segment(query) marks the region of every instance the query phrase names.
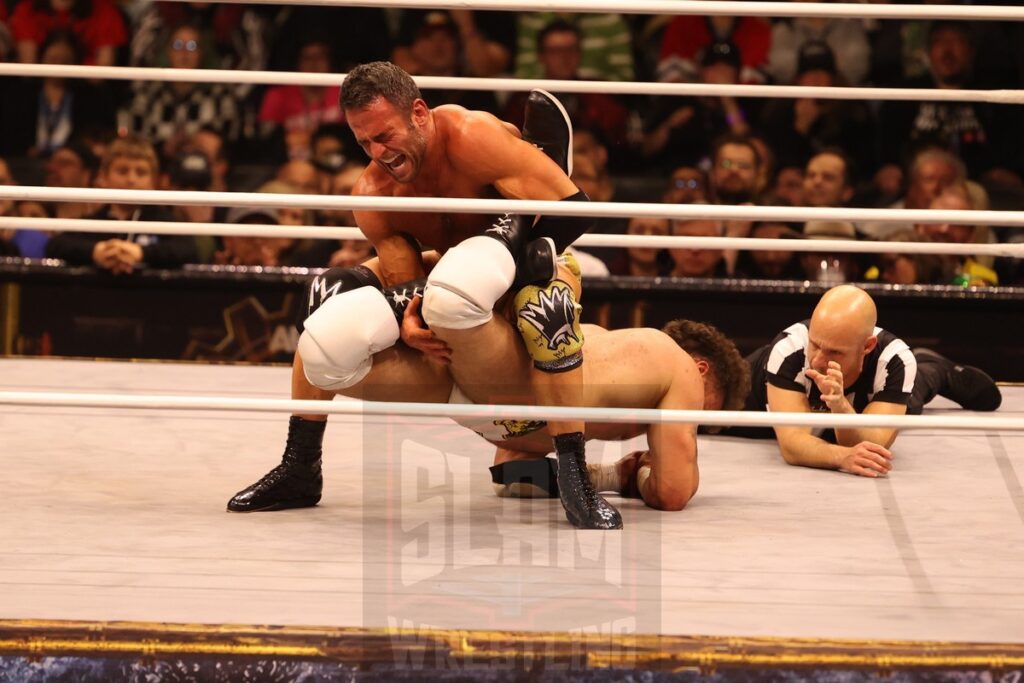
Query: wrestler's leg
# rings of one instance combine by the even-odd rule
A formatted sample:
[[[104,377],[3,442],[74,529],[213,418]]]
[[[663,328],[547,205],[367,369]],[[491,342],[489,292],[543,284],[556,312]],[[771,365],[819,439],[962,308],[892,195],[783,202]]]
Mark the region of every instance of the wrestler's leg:
[[[330,270],[310,281],[298,326],[300,330],[316,321],[317,343],[310,347],[308,329],[303,331],[308,354],[318,362],[312,374],[301,353],[296,353],[292,368],[291,397],[300,400],[331,400],[339,390],[371,400],[407,400],[410,395],[417,395],[419,400],[432,400],[435,395],[425,390],[428,384],[434,389],[450,381],[442,369],[432,367],[418,354],[385,348],[379,358],[372,355],[375,346],[392,346],[380,343],[375,329],[390,326],[397,328],[395,302],[379,304],[384,299],[374,261],[366,266]],[[232,497],[227,506],[228,511],[243,512],[313,506],[319,502],[322,491],[321,456],[326,414],[295,414],[290,418],[287,441],[281,463],[258,481]],[[358,319],[358,306],[375,305],[369,313],[388,316],[384,321],[362,329],[331,319],[317,321],[314,314],[324,317],[324,304],[341,303],[347,297],[354,297]],[[347,354],[347,358],[337,370],[332,359]],[[413,394],[410,385],[425,385]],[[350,331],[356,340],[353,344],[346,333]],[[318,380],[319,387],[309,380],[311,376]],[[336,312],[346,313],[345,306]]]

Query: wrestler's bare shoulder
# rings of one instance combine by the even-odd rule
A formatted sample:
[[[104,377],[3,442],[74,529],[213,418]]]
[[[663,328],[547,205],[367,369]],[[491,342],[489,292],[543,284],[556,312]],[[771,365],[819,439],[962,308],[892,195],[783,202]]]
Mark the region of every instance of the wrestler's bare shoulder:
[[[352,194],[358,196],[396,196],[400,194],[400,184],[376,164],[371,162],[364,170],[353,187]]]
[[[493,136],[509,136],[522,137],[518,129],[510,123],[503,121],[489,112],[467,109],[459,105],[442,105],[433,109],[436,124],[450,146],[462,144],[478,145],[483,141],[493,141]]]

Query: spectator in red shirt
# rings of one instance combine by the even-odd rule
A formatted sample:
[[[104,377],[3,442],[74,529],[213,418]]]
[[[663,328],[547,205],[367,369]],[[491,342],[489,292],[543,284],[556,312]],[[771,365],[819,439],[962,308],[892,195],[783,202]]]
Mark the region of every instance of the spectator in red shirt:
[[[341,123],[344,119],[339,105],[340,85],[327,87],[294,85],[278,85],[268,89],[261,104],[259,116],[264,135],[270,136],[282,132],[289,159],[304,159],[310,157],[310,145],[313,133],[323,123]],[[332,69],[330,44],[326,39],[311,35],[299,48],[296,65],[297,71],[309,73],[330,73]]]
[[[767,63],[771,42],[771,25],[763,19],[751,17],[709,16],[680,16],[673,19],[666,28],[663,36],[657,72],[660,81],[695,82],[699,78],[701,56],[712,43],[733,43],[743,57],[738,83],[760,83],[765,81],[763,70]]]
[[[39,59],[39,48],[46,36],[56,29],[71,28],[84,46],[84,65],[114,66],[116,49],[127,43],[128,35],[124,20],[116,5],[110,0],[21,0],[15,8],[10,20],[10,26],[16,45],[17,60],[24,63],[36,63]]]

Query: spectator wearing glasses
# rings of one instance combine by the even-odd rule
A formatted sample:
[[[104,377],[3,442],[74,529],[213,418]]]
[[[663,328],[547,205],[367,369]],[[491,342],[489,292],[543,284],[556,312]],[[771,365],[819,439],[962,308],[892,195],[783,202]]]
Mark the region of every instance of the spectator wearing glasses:
[[[244,118],[242,108],[232,88],[228,85],[182,82],[135,82],[135,95],[130,104],[119,112],[118,120],[120,131],[143,137],[156,145],[162,145],[176,136],[193,134],[206,127],[217,128],[229,140],[238,139],[243,130]],[[191,24],[182,24],[169,34],[166,46],[167,63],[173,69],[195,69],[202,67],[204,50],[199,29]]]
[[[166,67],[168,63],[164,48],[171,33],[180,25],[187,24],[201,28],[202,67],[241,70],[261,70],[266,68],[268,47],[266,38],[267,22],[257,10],[237,4],[186,2],[158,2],[149,5],[137,19],[130,46],[130,61],[133,66]],[[248,95],[253,86],[249,84],[238,84],[233,86],[235,94],[241,98]]]
[[[702,203],[707,201],[706,190],[707,183],[705,174],[698,168],[687,166],[677,168],[672,174],[669,183],[662,196],[662,202],[676,204]]]
[[[727,135],[716,142],[711,158],[712,166],[709,175],[709,200],[715,204],[750,205],[759,199],[765,181],[764,160],[757,145],[750,137],[737,135]],[[752,221],[728,221],[724,223],[723,235],[730,237],[748,237],[751,231]],[[739,253],[735,250],[726,250],[724,254],[724,266],[727,273],[733,274]]]

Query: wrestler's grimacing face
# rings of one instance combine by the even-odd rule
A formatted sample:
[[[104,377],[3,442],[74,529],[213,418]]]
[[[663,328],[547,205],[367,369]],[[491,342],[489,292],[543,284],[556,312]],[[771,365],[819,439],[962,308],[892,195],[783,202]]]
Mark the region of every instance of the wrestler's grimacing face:
[[[346,116],[350,127],[357,141],[371,160],[398,182],[403,183],[413,182],[418,175],[426,153],[427,141],[424,129],[429,110],[421,99],[414,103],[411,114],[404,114],[383,97],[379,97],[366,107],[346,110]]]

